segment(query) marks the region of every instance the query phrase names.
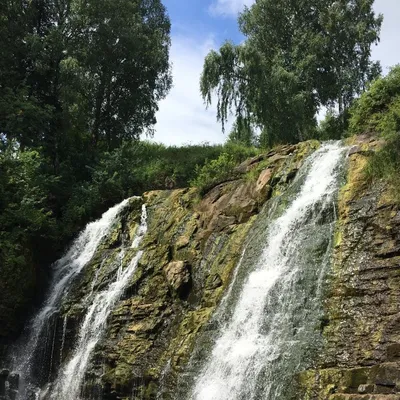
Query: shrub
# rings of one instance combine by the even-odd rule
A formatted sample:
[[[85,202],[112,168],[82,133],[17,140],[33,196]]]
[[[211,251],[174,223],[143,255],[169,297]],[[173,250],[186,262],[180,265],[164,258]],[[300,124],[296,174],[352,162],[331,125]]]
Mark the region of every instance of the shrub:
[[[372,83],[368,90],[361,95],[359,99],[355,102],[350,111],[350,133],[355,134],[370,132],[388,135],[392,134],[400,129],[400,65],[394,67],[386,77],[379,78]]]
[[[197,166],[196,171],[197,177],[191,181],[191,185],[198,188],[201,194],[204,194],[213,187],[231,178],[233,174],[233,170],[236,165],[233,156],[227,153],[222,153],[216,160],[212,160],[208,162],[202,167]]]
[[[399,134],[400,128],[400,64],[392,69],[386,77],[382,77],[374,81],[369,88],[356,102],[350,111],[351,115],[350,120],[350,132],[354,134],[365,133],[375,133],[386,139],[386,142],[382,149],[373,154],[369,159],[365,172],[367,178],[372,181],[382,180],[388,185],[396,200],[400,203],[400,138]]]
[[[374,154],[370,158],[365,171],[367,178],[372,181],[376,181],[381,180],[387,184],[388,184],[392,194],[395,200],[400,204],[400,136],[396,135],[391,138],[387,139],[386,143],[382,149]]]
[[[207,161],[204,166],[196,166],[196,177],[190,182],[192,187],[197,187],[201,195],[203,195],[213,187],[225,181],[235,178],[234,168],[241,162],[257,154],[260,150],[254,147],[250,147],[234,142],[229,142],[225,146],[224,152],[216,159],[214,160]]]

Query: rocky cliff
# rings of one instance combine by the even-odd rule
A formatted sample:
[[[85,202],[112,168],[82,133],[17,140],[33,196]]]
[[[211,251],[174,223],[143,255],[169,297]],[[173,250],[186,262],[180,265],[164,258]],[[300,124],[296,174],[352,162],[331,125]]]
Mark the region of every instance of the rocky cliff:
[[[144,251],[137,270],[124,298],[112,314],[105,337],[98,349],[87,375],[85,389],[87,397],[100,391],[106,399],[139,398],[143,399],[172,398],[176,390],[177,380],[188,361],[198,335],[205,327],[228,285],[249,233],[261,209],[268,206],[269,200],[283,191],[295,176],[307,156],[320,145],[316,142],[307,142],[296,146],[285,146],[245,162],[235,170],[235,178],[214,188],[201,199],[194,189],[151,192],[144,194],[143,198],[148,210],[148,233],[142,246]],[[79,289],[76,294],[81,297],[85,294]]]
[[[70,356],[85,310],[85,298],[109,284],[116,272],[121,245],[131,242],[139,225],[141,204],[146,203],[148,215],[148,232],[141,243],[142,256],[128,287],[109,318],[105,334],[96,349],[85,375],[84,397],[109,400],[146,399],[174,399],[180,377],[184,372],[200,333],[212,328],[210,319],[228,286],[243,250],[256,226],[260,213],[266,213],[276,197],[285,191],[308,155],[320,145],[311,140],[294,146],[284,146],[244,162],[235,169],[232,180],[219,184],[201,198],[195,189],[150,192],[131,200],[106,239],[72,287],[53,326],[48,332],[47,348],[43,357],[47,377],[55,377],[59,364]],[[346,184],[340,192],[332,274],[326,284],[325,315],[321,322],[324,344],[314,368],[298,375],[296,399],[312,400],[400,400],[400,268],[400,209],[383,184],[373,184],[365,179],[363,170],[371,153],[381,144],[375,140],[362,137],[352,140]],[[4,371],[0,375],[0,397],[15,384],[15,378]],[[127,250],[126,259],[132,256],[135,250]]]
[[[246,161],[234,170],[231,180],[218,185],[201,198],[195,189],[186,189],[145,193],[142,198],[132,198],[107,237],[69,290],[56,319],[46,331],[45,347],[37,360],[38,380],[44,383],[55,378],[60,364],[70,357],[90,296],[110,284],[120,263],[121,247],[126,248],[122,262],[129,262],[135,251],[128,248],[139,225],[141,204],[146,203],[148,218],[148,230],[141,245],[143,254],[123,297],[111,313],[103,339],[97,347],[85,376],[84,393],[87,398],[122,399],[139,399],[173,398],[178,378],[187,364],[199,332],[204,331],[231,278],[249,234],[261,210],[269,207],[270,199],[282,193],[294,178],[306,158],[319,146],[318,142],[309,141],[295,146],[284,146]],[[7,384],[7,371],[3,371],[1,392],[16,385]]]
[[[329,281],[329,286],[325,303],[325,317],[322,326],[325,342],[325,346],[315,369],[301,374],[300,383],[305,399],[334,400],[400,400],[400,213],[400,208],[391,196],[389,188],[380,183],[373,183],[367,180],[363,172],[370,156],[380,145],[379,141],[363,136],[351,141],[355,145],[350,152],[347,183],[342,189],[339,200],[339,221],[337,229],[332,275]]]

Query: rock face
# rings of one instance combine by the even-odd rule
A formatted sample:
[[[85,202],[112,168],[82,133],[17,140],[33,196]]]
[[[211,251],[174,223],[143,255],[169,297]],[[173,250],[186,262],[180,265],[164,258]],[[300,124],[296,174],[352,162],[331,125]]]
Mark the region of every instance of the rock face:
[[[261,209],[268,206],[270,198],[280,194],[292,180],[305,159],[319,146],[318,142],[310,141],[294,146],[284,146],[242,164],[236,172],[238,179],[220,184],[212,189],[201,199],[195,189],[185,189],[170,191],[155,191],[144,194],[142,199],[133,199],[120,217],[119,221],[70,289],[53,327],[46,332],[48,345],[39,363],[43,370],[43,384],[55,378],[59,367],[71,354],[87,305],[87,300],[112,282],[121,262],[132,257],[131,243],[138,228],[142,203],[146,204],[148,216],[148,230],[140,245],[143,254],[122,299],[118,302],[107,322],[107,328],[100,343],[96,347],[84,380],[83,397],[108,400],[124,399],[173,399],[178,378],[186,366],[199,333],[204,330],[229,283],[249,233]],[[0,375],[0,394],[12,386],[9,375],[4,379]],[[120,260],[121,244],[126,250],[124,259]]]
[[[10,373],[10,371],[6,369],[0,370],[0,400],[15,400],[18,392],[19,380],[19,375],[15,373]]]
[[[253,160],[250,168],[244,168],[241,178],[218,185],[200,200],[195,190],[156,191],[144,194],[144,199],[148,208],[148,233],[143,242],[144,253],[126,296],[113,312],[106,335],[88,372],[85,391],[88,395],[101,386],[103,399],[139,399],[174,398],[178,378],[186,366],[198,335],[205,327],[229,283],[233,270],[237,263],[247,236],[261,209],[275,193],[284,190],[306,157],[319,145],[315,142],[308,142],[292,147],[283,147],[272,154]]]
[[[71,289],[69,297],[64,303],[53,332],[48,332],[51,349],[47,376],[55,377],[57,368],[71,353],[85,309],[84,302],[90,294],[105,287],[115,276],[120,243],[130,243],[135,235],[140,219],[140,205],[146,202],[148,214],[148,232],[141,244],[143,255],[124,295],[111,314],[104,337],[97,347],[85,377],[84,398],[110,400],[145,399],[174,399],[179,378],[187,364],[199,334],[207,330],[210,319],[231,280],[234,269],[261,210],[269,206],[271,198],[283,192],[294,177],[308,155],[318,147],[317,142],[305,142],[295,146],[285,146],[246,161],[235,169],[238,179],[219,184],[200,199],[195,189],[148,192],[140,199],[132,201],[115,227]],[[348,176],[339,198],[337,231],[335,241],[333,272],[326,284],[325,314],[320,327],[326,341],[314,368],[298,375],[296,400],[400,400],[400,209],[383,185],[368,183],[362,173],[369,156],[380,143],[361,137],[350,151]],[[0,374],[0,398],[10,398],[18,385],[17,379],[4,369]]]
[[[350,162],[347,183],[342,190],[339,203],[339,224],[337,232],[333,275],[330,281],[325,305],[326,315],[322,327],[326,342],[316,369],[305,372],[299,376],[300,391],[305,394],[298,398],[328,400],[400,400],[400,208],[391,198],[388,189],[379,184],[374,185],[366,181],[362,173],[369,155],[379,143],[373,142],[365,143],[365,139],[358,141],[350,154]]]
[[[185,298],[188,293],[189,293],[191,284],[191,274],[189,265],[184,261],[171,261],[165,268],[165,272],[166,278],[168,283],[171,287],[180,297]],[[178,245],[181,246],[181,243]]]

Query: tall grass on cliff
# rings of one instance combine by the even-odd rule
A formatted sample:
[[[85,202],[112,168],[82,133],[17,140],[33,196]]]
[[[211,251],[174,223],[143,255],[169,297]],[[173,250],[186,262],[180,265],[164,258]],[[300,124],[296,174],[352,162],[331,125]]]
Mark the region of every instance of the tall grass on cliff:
[[[382,148],[370,157],[369,162],[365,171],[367,178],[373,181],[382,180],[389,184],[396,199],[400,204],[400,65],[393,67],[387,76],[376,79],[355,103],[350,111],[350,116],[349,129],[351,134],[355,134],[368,133],[377,135],[386,141]]]
[[[373,181],[381,180],[390,185],[391,192],[397,202],[400,203],[400,137],[397,133],[397,135],[390,137],[382,149],[373,155],[370,159],[365,171],[367,178]]]

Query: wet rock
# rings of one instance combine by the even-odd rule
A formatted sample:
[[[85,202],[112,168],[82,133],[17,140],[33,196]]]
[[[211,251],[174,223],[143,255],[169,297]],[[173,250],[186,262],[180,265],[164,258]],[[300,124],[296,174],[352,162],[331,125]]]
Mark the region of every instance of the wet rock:
[[[186,295],[188,291],[188,287],[190,287],[191,281],[190,267],[186,262],[182,261],[173,261],[168,264],[165,269],[166,278],[169,284],[181,297]]]
[[[11,390],[11,389],[7,391],[7,394],[6,399],[9,400],[16,400],[18,395],[18,391],[16,390]],[[29,400],[31,399],[26,399]]]
[[[273,187],[278,185],[282,178],[282,176],[278,175],[277,175],[273,177],[270,182],[272,182],[269,184]]]
[[[190,240],[189,237],[185,236],[181,236],[177,241],[176,244],[176,249],[181,249],[187,246],[188,246]]]
[[[127,289],[110,316],[104,337],[99,343],[87,372],[83,394],[96,394],[93,398],[114,399],[139,398],[154,399],[161,380],[167,394],[165,398],[173,398],[179,376],[188,361],[199,333],[206,327],[229,284],[247,238],[260,210],[273,194],[274,189],[280,195],[286,188],[285,178],[290,171],[301,167],[304,160],[317,146],[314,142],[290,146],[283,146],[265,155],[258,156],[243,163],[234,175],[235,179],[216,186],[200,199],[196,189],[183,189],[168,191],[154,191],[143,194],[148,210],[148,232],[142,243],[143,255]],[[67,342],[73,342],[84,310],[76,299],[88,296],[93,280],[97,279],[95,291],[111,279],[118,264],[102,265],[104,253],[97,253],[81,278],[77,278],[75,301],[64,305],[69,320],[76,315],[76,322],[73,326],[68,321]],[[132,239],[137,228],[137,212],[128,212],[123,223],[113,231],[107,244],[102,251],[106,251],[109,258],[119,253],[121,242],[126,243],[126,237]],[[282,179],[278,188],[272,189],[271,181],[276,174]],[[62,357],[68,358],[72,345],[66,343]],[[165,365],[171,366],[166,373]]]
[[[8,378],[9,386],[10,384],[10,389],[14,390],[18,390],[19,386],[19,383],[20,377],[18,373],[11,373]]]
[[[223,284],[223,282],[220,276],[218,275],[219,274],[215,275],[207,287],[207,289],[212,290],[214,290],[222,286]]]
[[[324,329],[325,345],[321,351],[317,369],[301,376],[302,385],[311,400],[361,399],[376,400],[389,400],[400,398],[400,310],[398,306],[400,299],[400,277],[399,272],[400,238],[399,204],[395,203],[389,193],[389,189],[379,182],[372,184],[365,179],[364,171],[370,154],[379,144],[367,137],[359,140],[351,151],[347,181],[340,194],[338,210],[339,219],[335,241],[334,268],[333,275],[328,284],[325,312],[330,322]],[[327,388],[333,384],[337,388],[334,397],[326,397]]]
[[[388,361],[400,361],[400,343],[394,343],[396,344],[392,344],[387,347],[387,357]]]
[[[363,394],[373,393],[374,391],[374,385],[370,384],[361,384],[363,385],[359,385],[358,389],[358,393]]]
[[[6,392],[6,382],[9,375],[9,370],[5,369],[4,369],[0,371],[0,396],[4,396]]]
[[[299,169],[295,168],[290,171],[289,172],[286,176],[285,182],[288,183],[291,181],[296,177],[298,170]]]

